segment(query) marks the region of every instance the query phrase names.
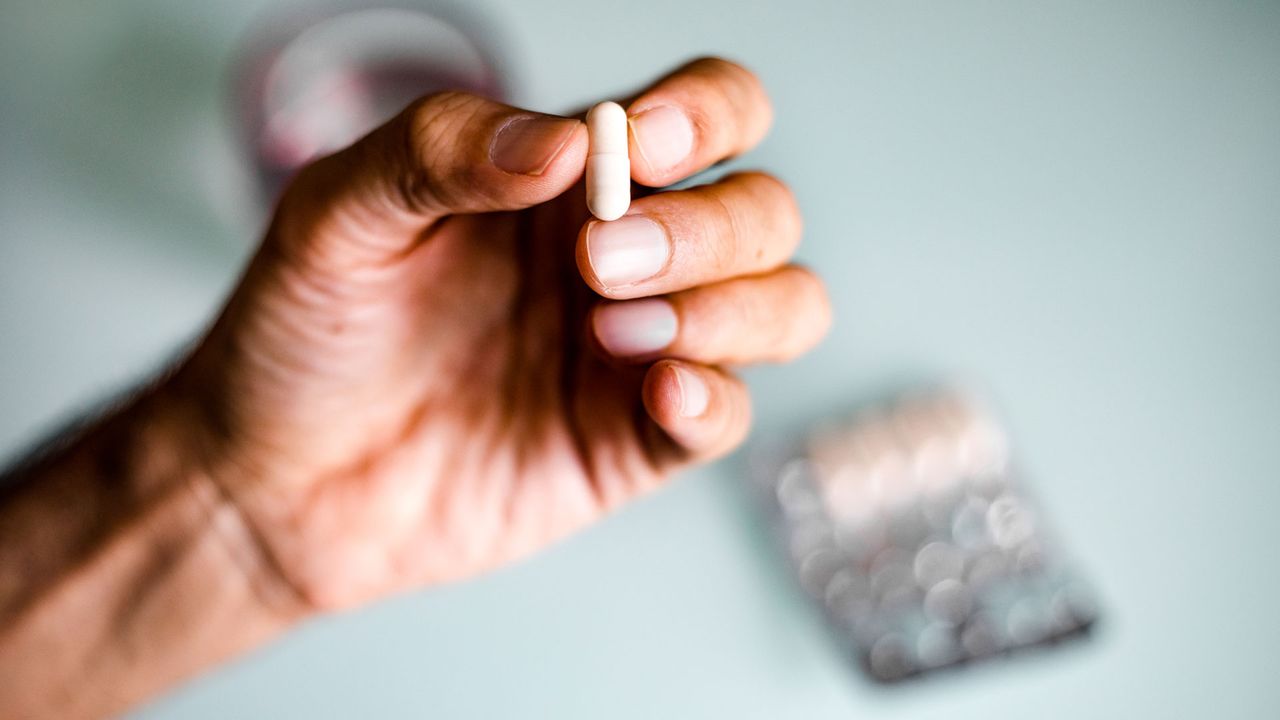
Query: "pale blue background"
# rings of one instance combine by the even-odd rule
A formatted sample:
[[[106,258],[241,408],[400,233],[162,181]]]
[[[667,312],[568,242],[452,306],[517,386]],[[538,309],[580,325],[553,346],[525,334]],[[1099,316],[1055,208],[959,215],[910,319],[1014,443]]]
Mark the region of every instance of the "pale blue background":
[[[1272,2],[753,2],[662,0],[623,3],[486,0],[475,7],[498,20],[519,68],[519,100],[548,111],[621,92],[693,54],[726,53],[755,66],[773,93],[779,120],[769,140],[740,164],[771,168],[794,185],[809,220],[802,257],[830,278],[838,322],[827,344],[803,363],[753,372],[761,438],[908,377],[962,376],[989,387],[1012,423],[1023,463],[1110,611],[1101,637],[1071,650],[968,672],[896,691],[876,690],[848,668],[786,576],[740,483],[741,458],[704,470],[535,560],[476,582],[400,598],[345,617],[323,620],[150,706],[138,718],[519,717],[967,718],[986,717],[1275,717],[1280,715],[1280,570],[1274,549],[1280,505],[1280,4]],[[0,9],[0,452],[8,455],[64,415],[141,377],[197,331],[225,294],[257,231],[225,119],[225,78],[232,48],[263,2],[45,1]]]

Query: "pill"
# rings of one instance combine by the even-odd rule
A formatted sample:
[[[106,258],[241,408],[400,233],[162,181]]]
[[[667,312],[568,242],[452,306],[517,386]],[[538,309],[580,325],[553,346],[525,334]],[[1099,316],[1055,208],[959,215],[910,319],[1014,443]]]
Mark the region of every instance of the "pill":
[[[586,120],[589,136],[589,147],[586,168],[586,191],[588,210],[600,220],[609,221],[617,219],[627,211],[630,203],[630,164],[628,154],[628,126],[626,114],[621,106],[613,102],[602,102],[593,107],[588,113]]]

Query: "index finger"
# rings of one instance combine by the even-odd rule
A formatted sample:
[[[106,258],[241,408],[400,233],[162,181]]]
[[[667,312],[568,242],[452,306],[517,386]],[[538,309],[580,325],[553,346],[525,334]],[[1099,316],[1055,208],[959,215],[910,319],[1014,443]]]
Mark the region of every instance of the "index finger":
[[[654,187],[672,184],[725,159],[749,150],[763,139],[772,121],[772,107],[759,79],[743,66],[720,58],[703,58],[684,65],[641,93],[627,108],[630,131],[631,174],[636,183]]]

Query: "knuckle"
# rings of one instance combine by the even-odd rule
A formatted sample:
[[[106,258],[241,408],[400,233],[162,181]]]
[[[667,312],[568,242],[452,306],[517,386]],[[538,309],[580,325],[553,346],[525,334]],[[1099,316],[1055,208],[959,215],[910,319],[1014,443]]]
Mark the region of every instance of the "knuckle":
[[[759,76],[741,63],[720,57],[705,57],[694,61],[689,66],[693,71],[703,75],[717,84],[738,126],[737,130],[738,142],[736,146],[745,147],[753,144],[761,138],[772,124],[774,112],[772,103]]]
[[[444,91],[425,96],[414,103],[407,112],[408,121],[407,125],[409,148],[413,157],[423,164],[429,164],[438,153],[444,142],[455,135],[458,128],[474,114],[479,97],[456,91]]]
[[[796,324],[806,330],[801,339],[802,349],[806,349],[817,343],[829,331],[832,321],[831,304],[826,283],[817,273],[807,267],[799,265],[793,265],[788,268],[791,279],[796,287],[796,295],[802,299],[797,310],[808,322]]]
[[[764,253],[777,262],[784,260],[792,254],[799,243],[803,232],[803,219],[798,201],[794,193],[786,183],[771,174],[758,171],[740,171],[725,178],[726,187],[735,188],[742,196],[735,204],[747,208],[753,220],[748,226],[762,228],[756,233],[762,235],[761,248],[767,247],[768,251]]]
[[[690,60],[678,69],[676,73],[718,75],[724,72],[725,68],[737,64],[723,57],[712,55],[703,55]]]
[[[798,286],[798,290],[810,305],[809,310],[821,308],[828,308],[830,304],[826,283],[818,274],[808,267],[797,265],[791,266],[792,274]]]
[[[803,233],[803,217],[797,197],[788,184],[772,175],[765,173],[753,173],[752,180],[763,196],[761,207],[765,208],[777,234],[785,240],[785,247],[788,257],[799,243]]]
[[[404,115],[407,120],[403,123],[405,151],[403,155],[408,158],[411,165],[398,175],[405,179],[401,192],[411,205],[448,206],[452,199],[446,196],[456,188],[466,185],[466,175],[474,170],[470,163],[449,162],[452,142],[478,113],[484,101],[476,95],[458,91],[442,91],[424,96],[410,106]]]
[[[799,205],[794,193],[788,184],[772,174],[757,170],[736,171],[725,179],[744,184],[750,192],[759,194],[772,210],[785,212],[792,215],[799,216],[800,212]]]
[[[707,55],[699,57],[687,63],[683,69],[690,72],[707,74],[720,78],[729,78],[737,82],[749,85],[762,85],[755,73],[739,62],[720,56]]]
[[[415,101],[410,107],[410,115],[415,126],[428,128],[434,126],[442,119],[454,114],[459,110],[475,103],[480,99],[476,96],[462,91],[446,90],[428,94]]]
[[[740,230],[740,221],[737,213],[730,202],[726,200],[723,193],[715,192],[709,194],[706,228],[703,235],[712,242],[702,243],[708,252],[715,271],[718,273],[724,270],[734,268],[742,264],[740,257],[744,252],[752,252],[744,244],[747,238]]]
[[[742,320],[741,328],[753,328],[751,359],[773,362],[788,362],[805,353],[818,343],[828,330],[830,322],[830,309],[823,280],[807,268],[789,264],[767,279],[756,282],[744,289],[752,295],[748,304],[753,306],[751,316]]]

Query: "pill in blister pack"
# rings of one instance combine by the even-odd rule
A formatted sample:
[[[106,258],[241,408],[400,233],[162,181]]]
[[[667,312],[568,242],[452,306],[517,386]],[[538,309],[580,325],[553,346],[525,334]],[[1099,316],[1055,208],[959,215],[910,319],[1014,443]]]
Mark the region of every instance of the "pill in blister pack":
[[[834,630],[851,644],[865,670],[877,681],[890,682],[1028,647],[1048,645],[1086,632],[1096,623],[1096,603],[1049,536],[1042,513],[1015,478],[1008,439],[1000,425],[971,397],[958,391],[932,391],[905,397],[822,426],[790,446],[757,456],[753,470],[799,582],[824,610]]]

